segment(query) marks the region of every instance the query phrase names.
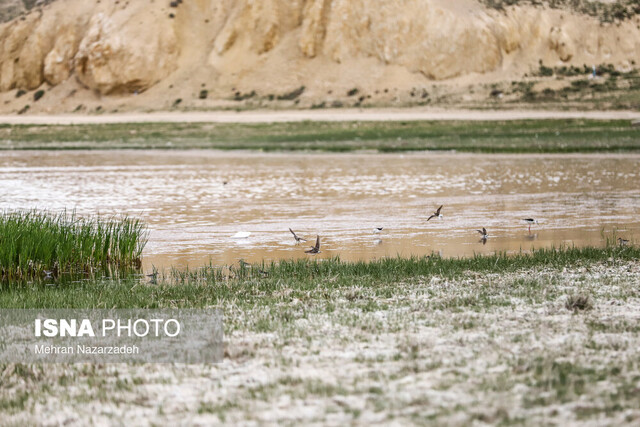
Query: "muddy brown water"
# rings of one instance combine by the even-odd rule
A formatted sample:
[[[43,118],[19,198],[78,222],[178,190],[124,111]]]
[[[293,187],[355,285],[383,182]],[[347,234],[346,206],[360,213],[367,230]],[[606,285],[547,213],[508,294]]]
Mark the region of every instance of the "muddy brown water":
[[[604,245],[607,237],[622,236],[636,244],[640,241],[640,156],[635,154],[583,155],[487,155],[444,153],[380,154],[374,153],[332,154],[195,151],[18,151],[0,153],[0,209],[74,209],[81,214],[127,214],[140,217],[149,223],[150,239],[144,253],[144,269],[237,263],[240,258],[250,262],[306,257],[307,243],[297,245],[288,230],[289,226],[310,242],[321,235],[321,258],[337,256],[349,261],[437,253],[449,257],[566,245]],[[484,245],[475,229],[486,227],[490,236]],[[442,203],[443,219],[426,219]],[[529,231],[522,219],[529,217],[540,221]],[[234,238],[237,232],[251,232],[248,238]],[[385,227],[378,235],[372,231],[377,227]]]

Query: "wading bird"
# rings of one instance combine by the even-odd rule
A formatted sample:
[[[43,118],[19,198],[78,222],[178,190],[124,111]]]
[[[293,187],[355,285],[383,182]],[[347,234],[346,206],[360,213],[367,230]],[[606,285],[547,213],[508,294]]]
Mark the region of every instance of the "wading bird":
[[[146,277],[148,277],[150,279],[150,283],[153,284],[157,284],[157,281],[158,271],[154,269],[152,273],[151,274],[147,274]]]
[[[244,270],[249,270],[250,273],[254,272],[254,271],[259,273],[260,274],[264,277],[266,277],[270,274],[268,272],[262,269],[247,262],[243,259],[239,259],[239,264],[242,272]]]
[[[629,240],[621,238],[620,236],[618,239],[620,247],[621,246],[625,246],[629,244]]]
[[[320,253],[320,239],[318,234],[315,245],[316,246],[311,247],[310,249],[305,251],[305,253],[314,254]]]
[[[538,225],[538,221],[532,218],[526,218],[522,220],[529,225],[529,233],[531,230],[531,226],[534,224]]]
[[[289,230],[293,236],[296,242],[298,243],[302,241],[306,242],[307,240],[296,235],[296,234],[290,227]]]
[[[428,221],[433,218],[436,217],[442,219],[443,216],[442,216],[440,212],[443,207],[443,205],[442,205],[426,220]]]

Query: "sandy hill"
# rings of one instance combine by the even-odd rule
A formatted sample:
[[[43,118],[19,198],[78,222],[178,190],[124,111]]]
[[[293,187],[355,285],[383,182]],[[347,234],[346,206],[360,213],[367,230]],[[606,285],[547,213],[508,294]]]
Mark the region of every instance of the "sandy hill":
[[[640,61],[640,18],[633,2],[571,1],[572,7],[549,8],[526,1],[506,1],[517,5],[505,6],[498,0],[403,0],[382,2],[374,0],[59,0],[35,7],[0,26],[0,112],[53,112],[87,110],[144,110],[279,105],[320,106],[401,104],[403,97],[430,101],[443,92],[464,89],[472,99],[469,84],[489,84],[522,79],[541,67],[574,67],[587,73],[592,64],[609,64],[621,71],[633,70]]]

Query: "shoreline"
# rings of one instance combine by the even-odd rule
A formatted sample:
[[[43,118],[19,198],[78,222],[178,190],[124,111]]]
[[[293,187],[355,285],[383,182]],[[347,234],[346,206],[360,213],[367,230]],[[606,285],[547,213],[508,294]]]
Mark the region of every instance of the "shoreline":
[[[413,108],[409,109],[346,109],[290,110],[215,111],[179,112],[123,113],[90,115],[84,114],[20,115],[0,115],[0,125],[65,125],[88,124],[143,123],[278,123],[311,121],[316,122],[344,122],[359,121],[382,122],[405,121],[501,121],[524,120],[580,119],[597,120],[640,120],[640,111],[623,110],[619,111],[554,111],[520,110],[505,111],[499,110],[457,110]]]

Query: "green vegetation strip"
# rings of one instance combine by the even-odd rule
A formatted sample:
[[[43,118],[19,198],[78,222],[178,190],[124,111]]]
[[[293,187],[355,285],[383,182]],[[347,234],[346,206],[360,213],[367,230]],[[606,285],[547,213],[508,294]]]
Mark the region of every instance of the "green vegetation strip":
[[[438,257],[392,258],[366,262],[348,262],[337,259],[323,260],[293,260],[263,265],[226,266],[222,267],[211,266],[189,271],[173,270],[157,276],[157,283],[149,282],[139,276],[114,280],[89,280],[71,283],[58,283],[54,286],[45,286],[41,283],[4,283],[0,293],[0,307],[7,308],[139,308],[224,306],[248,309],[260,306],[273,307],[290,304],[294,301],[311,303],[324,302],[331,305],[333,292],[348,289],[364,290],[378,298],[392,298],[402,282],[428,279],[432,277],[459,278],[470,273],[484,274],[495,273],[505,274],[526,270],[552,269],[560,271],[567,267],[603,263],[634,262],[640,259],[640,248],[609,246],[605,248],[569,248],[538,250],[514,255],[499,254],[456,259]]]
[[[265,124],[147,123],[88,125],[0,125],[0,150],[43,149],[220,149],[224,150],[243,149],[274,151],[312,150],[342,152],[361,150],[374,150],[382,152],[395,152],[425,150],[455,150],[469,152],[508,153],[555,153],[640,151],[639,129],[632,127],[628,120],[575,120],[468,121],[368,122],[300,122]]]
[[[17,280],[50,276],[54,278],[64,273],[74,274],[91,272],[97,269],[139,267],[141,254],[146,242],[146,226],[139,220],[124,217],[120,219],[84,218],[68,212],[55,213],[35,211],[0,213],[0,279],[5,284]]]

